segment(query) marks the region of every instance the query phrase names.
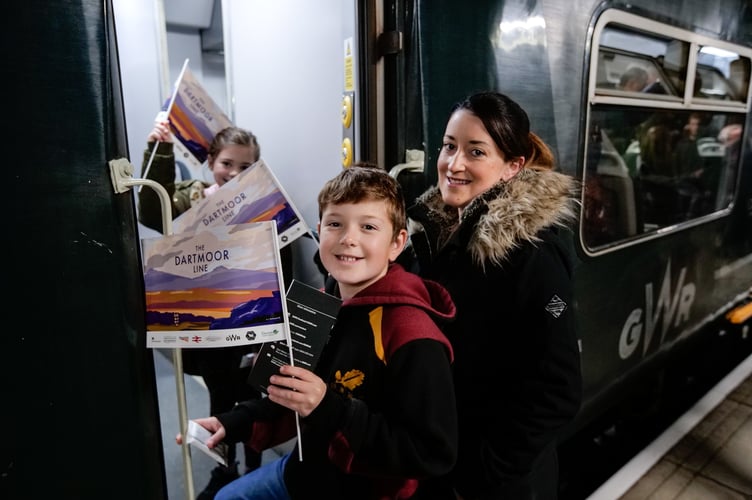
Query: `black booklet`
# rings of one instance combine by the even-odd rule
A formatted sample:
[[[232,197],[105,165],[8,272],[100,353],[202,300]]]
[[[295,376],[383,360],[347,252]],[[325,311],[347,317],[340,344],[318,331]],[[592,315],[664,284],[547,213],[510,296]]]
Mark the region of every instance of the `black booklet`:
[[[291,364],[313,370],[328,339],[341,304],[340,299],[299,281],[293,279],[286,295],[292,349],[286,340],[264,343],[256,355],[255,362],[248,378],[248,383],[265,393],[271,375],[279,373],[279,366]],[[294,363],[289,362],[291,349]]]

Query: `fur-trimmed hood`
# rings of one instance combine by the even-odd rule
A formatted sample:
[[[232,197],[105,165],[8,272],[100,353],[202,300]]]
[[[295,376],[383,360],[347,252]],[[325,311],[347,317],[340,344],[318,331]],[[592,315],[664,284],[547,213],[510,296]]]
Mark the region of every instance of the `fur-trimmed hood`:
[[[438,187],[432,187],[416,200],[416,207],[422,207],[417,213],[423,212],[425,220],[411,220],[411,232],[426,230],[429,224],[439,232],[438,241],[440,247],[447,241],[459,224],[475,224],[476,228],[469,240],[468,249],[476,262],[481,266],[488,261],[498,264],[505,260],[511,251],[523,242],[535,242],[539,240],[538,234],[540,230],[550,226],[565,226],[576,218],[576,181],[570,176],[549,170],[539,170],[532,168],[523,168],[516,176],[506,182],[501,181],[476,198],[463,210],[462,219],[458,221],[458,209],[445,205]]]

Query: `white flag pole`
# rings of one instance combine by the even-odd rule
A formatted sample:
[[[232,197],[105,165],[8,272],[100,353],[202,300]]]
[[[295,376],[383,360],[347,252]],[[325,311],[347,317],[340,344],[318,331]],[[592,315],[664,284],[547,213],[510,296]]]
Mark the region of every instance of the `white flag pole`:
[[[190,59],[186,58],[178,77],[175,82],[172,94],[166,110],[159,112],[154,121],[164,121],[168,120],[173,105],[177,96],[180,83],[187,68]],[[152,164],[155,154],[161,141],[157,140],[152,151],[146,167],[143,173],[142,177],[147,178],[148,173]],[[142,186],[138,187],[140,192]]]

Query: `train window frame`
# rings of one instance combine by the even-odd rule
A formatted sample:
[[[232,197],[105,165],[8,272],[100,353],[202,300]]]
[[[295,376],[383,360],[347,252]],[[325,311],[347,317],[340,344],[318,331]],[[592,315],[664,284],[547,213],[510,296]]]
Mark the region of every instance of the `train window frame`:
[[[729,212],[738,179],[739,158],[730,156],[731,150],[719,141],[731,123],[742,136],[751,100],[750,83],[752,48],[716,39],[617,9],[604,10],[594,23],[587,58],[587,103],[584,140],[585,147],[581,169],[582,192],[579,236],[582,248],[589,255],[599,255],[723,216]],[[641,85],[619,87],[635,67],[650,75]],[[657,155],[658,145],[663,145],[663,156]],[[649,126],[653,117],[661,126]],[[623,116],[627,118],[620,123],[616,117]],[[609,129],[608,123],[620,125]],[[670,201],[671,210],[664,209]]]

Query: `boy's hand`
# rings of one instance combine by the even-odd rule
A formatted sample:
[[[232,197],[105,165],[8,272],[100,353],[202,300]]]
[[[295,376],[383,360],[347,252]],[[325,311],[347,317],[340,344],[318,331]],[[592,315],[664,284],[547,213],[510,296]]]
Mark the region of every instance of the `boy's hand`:
[[[225,428],[216,417],[208,417],[206,418],[194,419],[195,422],[206,429],[212,432],[212,436],[206,442],[207,447],[211,449],[215,447],[217,443],[221,442],[224,438],[226,434]],[[176,443],[180,446],[183,442],[183,438],[180,433],[176,435]]]
[[[271,385],[267,388],[269,400],[295,411],[302,417],[307,417],[322,401],[326,392],[326,385],[323,380],[312,372],[304,368],[285,365],[280,368],[281,375],[271,375],[270,380]]]

